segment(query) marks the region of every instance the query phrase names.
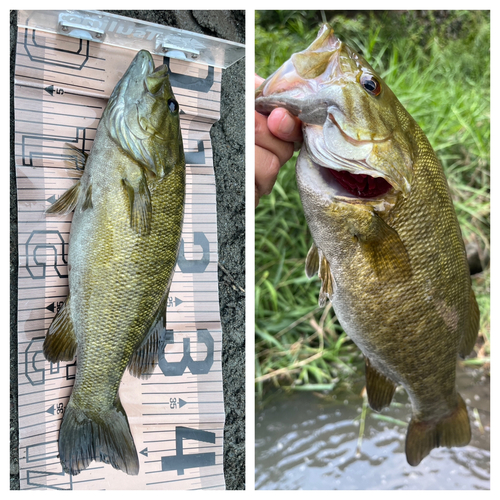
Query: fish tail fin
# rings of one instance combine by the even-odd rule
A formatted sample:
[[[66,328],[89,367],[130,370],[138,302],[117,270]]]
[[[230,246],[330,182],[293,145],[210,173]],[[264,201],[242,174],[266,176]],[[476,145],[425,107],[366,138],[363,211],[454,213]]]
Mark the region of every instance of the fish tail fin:
[[[88,467],[93,460],[106,463],[131,475],[137,475],[139,471],[139,460],[125,412],[117,396],[115,406],[103,412],[90,414],[90,412],[69,403],[65,411],[59,435],[59,455],[64,472],[75,476]]]
[[[455,446],[465,446],[470,442],[471,436],[470,424],[466,406],[461,396],[457,394],[458,403],[456,408],[452,414],[437,422],[428,422],[412,419],[408,428],[406,440],[406,454],[408,463],[413,466],[418,465],[430,452],[434,448],[442,446],[450,447]]]

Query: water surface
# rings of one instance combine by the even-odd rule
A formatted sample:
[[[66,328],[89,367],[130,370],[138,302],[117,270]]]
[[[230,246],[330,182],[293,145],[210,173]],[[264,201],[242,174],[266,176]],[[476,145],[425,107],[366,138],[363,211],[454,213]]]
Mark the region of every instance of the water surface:
[[[364,421],[364,432],[360,441],[360,430],[363,402],[363,396],[338,393],[316,395],[307,391],[291,395],[275,394],[271,403],[256,413],[256,489],[426,489],[441,490],[464,489],[482,490],[490,488],[489,380],[480,370],[462,369],[458,374],[459,390],[468,406],[472,429],[472,440],[468,446],[459,448],[436,448],[416,468],[408,465],[405,455],[406,424],[409,420],[411,411],[406,392],[398,387],[392,405],[378,414],[368,409]]]

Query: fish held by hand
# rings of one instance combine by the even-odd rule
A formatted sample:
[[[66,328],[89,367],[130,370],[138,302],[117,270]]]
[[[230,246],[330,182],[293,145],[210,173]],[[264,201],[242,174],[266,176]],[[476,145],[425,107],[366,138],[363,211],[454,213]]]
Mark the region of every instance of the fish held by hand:
[[[314,243],[306,258],[306,273],[309,278],[318,273],[322,283],[319,295],[320,306],[330,299],[341,325],[365,355],[367,392],[370,406],[377,411],[390,404],[397,385],[402,385],[409,395],[412,405],[412,418],[407,432],[406,453],[408,463],[415,466],[434,448],[440,446],[463,446],[469,443],[471,434],[467,409],[455,386],[457,354],[464,358],[473,349],[479,329],[479,312],[471,282],[463,240],[442,167],[423,132],[382,79],[366,61],[340,40],[329,26],[324,25],[313,43],[304,51],[294,55],[256,89],[256,111],[268,115],[275,107],[284,107],[302,120],[304,141],[296,166],[297,182],[306,218]]]

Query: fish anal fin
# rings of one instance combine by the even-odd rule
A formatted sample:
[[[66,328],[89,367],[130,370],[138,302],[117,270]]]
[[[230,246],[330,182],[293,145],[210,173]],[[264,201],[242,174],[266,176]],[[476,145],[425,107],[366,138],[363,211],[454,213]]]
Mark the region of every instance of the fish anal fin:
[[[81,190],[81,184],[79,179],[76,184],[75,184],[70,188],[57,200],[46,210],[46,214],[54,214],[65,215],[73,211],[77,204],[78,200]]]
[[[470,295],[469,316],[467,325],[459,347],[459,353],[460,357],[465,358],[473,349],[477,339],[479,327],[480,313],[474,292],[471,288]]]
[[[465,446],[470,442],[471,436],[470,424],[466,406],[461,396],[457,393],[457,407],[450,415],[439,421],[433,421],[429,422],[417,420],[413,418],[410,422],[407,432],[406,443],[406,455],[408,463],[413,466],[418,465],[430,452],[434,448],[442,446],[450,447],[455,446]]]
[[[73,359],[75,355],[77,346],[77,341],[72,321],[70,315],[70,296],[68,295],[67,299],[59,311],[54,318],[50,326],[43,345],[43,352],[46,359],[50,362],[55,363],[59,361],[69,361]]]
[[[365,366],[366,388],[369,405],[374,411],[380,411],[385,407],[390,405],[396,388],[396,386],[392,381],[382,374],[372,366],[369,359],[365,357]]]
[[[123,183],[130,202],[130,227],[140,235],[149,235],[151,227],[152,206],[150,193],[145,176],[141,173],[138,175],[131,175],[123,179]]]
[[[132,355],[128,365],[129,372],[134,376],[143,379],[147,379],[151,376],[154,369],[158,362],[159,343],[160,339],[160,333],[164,327],[165,323],[165,315],[161,315],[155,321],[153,325],[141,344]]]
[[[305,263],[305,270],[307,278],[311,278],[318,273],[319,269],[319,257],[318,250],[315,244],[313,243],[308,252]]]

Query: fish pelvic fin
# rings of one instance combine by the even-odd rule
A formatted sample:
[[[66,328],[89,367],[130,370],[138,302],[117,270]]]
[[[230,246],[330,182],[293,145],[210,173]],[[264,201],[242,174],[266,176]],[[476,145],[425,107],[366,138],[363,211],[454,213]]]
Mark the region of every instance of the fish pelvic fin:
[[[307,278],[311,278],[318,273],[319,269],[319,257],[318,250],[315,244],[313,243],[308,252],[305,263],[305,271]]]
[[[129,372],[137,378],[146,379],[150,378],[154,369],[158,363],[158,358],[160,337],[160,333],[163,329],[165,325],[165,316],[163,315],[156,321],[154,323],[144,340],[132,355],[128,365]]]
[[[369,405],[374,411],[380,411],[385,407],[390,405],[396,388],[396,385],[372,366],[369,359],[365,356],[365,366],[366,388]]]
[[[437,422],[430,422],[420,421],[413,418],[410,422],[407,433],[406,442],[406,455],[408,463],[413,466],[418,465],[430,452],[434,448],[442,446],[450,447],[455,446],[465,446],[470,442],[471,436],[470,424],[466,406],[461,396],[457,393],[457,407],[452,413],[443,419]]]
[[[92,461],[103,462],[130,475],[137,475],[139,471],[139,462],[136,448],[131,433],[127,417],[118,396],[114,406],[106,411],[91,412],[69,402],[65,411],[59,435],[59,457],[64,471],[69,474],[76,475],[89,466]]]
[[[335,282],[331,270],[330,265],[328,261],[321,250],[317,248],[314,242],[308,252],[305,263],[305,267],[306,277],[311,278],[317,273],[322,282],[320,290],[318,302],[320,307],[324,307],[327,300],[332,300],[335,288]]]
[[[474,292],[471,288],[470,297],[469,318],[466,331],[464,333],[459,348],[459,353],[460,357],[465,358],[473,349],[477,339],[479,327],[480,313]]]
[[[320,263],[319,270],[318,274],[322,281],[319,296],[319,300],[318,302],[320,307],[324,307],[327,300],[333,301],[335,285],[329,262],[323,254],[319,255]]]
[[[71,361],[75,356],[77,345],[77,341],[72,321],[70,315],[70,296],[68,295],[67,299],[59,311],[54,318],[50,326],[43,345],[43,352],[46,359],[50,362],[55,363],[59,361]]]

